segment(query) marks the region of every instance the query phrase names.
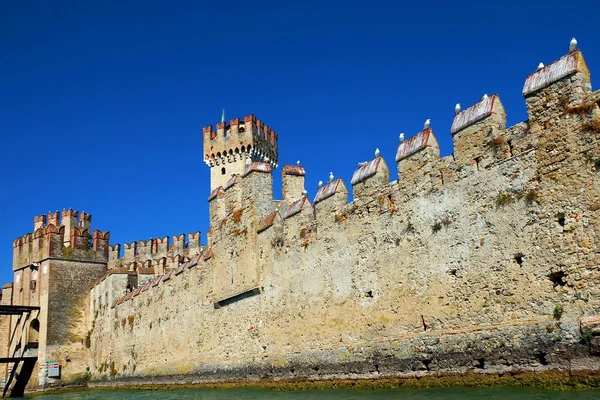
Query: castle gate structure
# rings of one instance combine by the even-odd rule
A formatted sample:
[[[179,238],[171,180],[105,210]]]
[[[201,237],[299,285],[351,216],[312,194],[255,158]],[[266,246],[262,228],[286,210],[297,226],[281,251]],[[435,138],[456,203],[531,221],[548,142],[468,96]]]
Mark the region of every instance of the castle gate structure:
[[[81,382],[110,386],[140,383],[245,381],[295,379],[414,377],[472,373],[491,374],[556,371],[600,371],[600,128],[600,94],[592,90],[590,75],[580,50],[573,50],[527,77],[522,89],[529,120],[506,127],[506,112],[498,95],[487,96],[456,114],[450,132],[455,153],[442,158],[434,130],[429,126],[400,141],[394,161],[377,156],[356,169],[350,182],[332,178],[310,199],[304,186],[305,170],[300,164],[282,166],[282,199],[274,199],[272,174],[278,167],[278,134],[252,115],[203,128],[203,159],[211,171],[208,242],[201,244],[199,232],[111,246],[108,232],[91,231],[91,215],[70,210],[34,218],[34,231],[14,241],[14,282],[3,287],[2,304],[40,307],[26,318],[0,316],[2,357],[35,350],[37,362],[28,386],[45,387]],[[396,167],[400,178],[390,183],[389,170]]]

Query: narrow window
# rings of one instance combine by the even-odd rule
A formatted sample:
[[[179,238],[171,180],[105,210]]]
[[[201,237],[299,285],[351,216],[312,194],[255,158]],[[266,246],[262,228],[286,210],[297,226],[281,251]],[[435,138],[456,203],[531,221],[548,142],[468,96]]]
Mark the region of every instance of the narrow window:
[[[224,166],[221,170],[221,174],[224,175],[226,174],[226,170]]]

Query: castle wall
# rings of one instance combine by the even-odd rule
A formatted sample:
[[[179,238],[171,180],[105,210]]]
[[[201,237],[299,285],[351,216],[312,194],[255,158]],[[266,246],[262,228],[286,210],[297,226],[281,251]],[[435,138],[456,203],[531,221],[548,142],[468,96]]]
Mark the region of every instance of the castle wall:
[[[591,125],[599,110],[595,105],[580,113],[555,109],[552,118],[545,118],[549,104],[582,104],[589,88],[572,97],[573,88],[586,74],[566,77],[526,97],[531,121],[501,130],[495,114],[474,122],[455,133],[455,140],[465,144],[454,157],[439,159],[435,148],[423,148],[398,161],[401,180],[389,184],[387,166],[376,158],[357,173],[353,187],[355,202],[348,204],[344,182],[334,181],[320,189],[313,208],[309,201],[287,205],[273,215],[274,203],[257,195],[256,189],[269,180],[260,172],[254,184],[247,176],[220,194],[211,195],[211,245],[200,263],[99,313],[92,336],[91,371],[97,380],[164,375],[199,380],[313,377],[427,373],[431,371],[504,371],[551,368],[598,369],[600,364],[579,341],[578,317],[595,313],[600,303],[598,232],[599,179],[597,168],[599,130]],[[257,278],[236,286],[231,284],[232,269],[257,270]],[[260,289],[241,298],[234,296],[256,285]],[[474,154],[481,154],[483,163],[477,165]],[[215,306],[227,293],[231,298]],[[468,145],[470,138],[480,145]]]
[[[19,304],[41,304],[40,360],[59,359],[65,383],[87,375],[97,382],[144,382],[150,377],[188,381],[247,380],[266,378],[310,378],[412,376],[452,372],[501,373],[558,368],[571,370],[600,370],[600,332],[594,331],[587,344],[579,344],[588,326],[579,317],[595,315],[600,305],[599,241],[600,227],[600,110],[592,98],[589,74],[580,52],[573,52],[528,77],[523,90],[529,121],[505,128],[506,113],[498,96],[485,97],[456,116],[451,130],[456,153],[440,159],[438,143],[430,126],[400,144],[395,158],[400,180],[389,183],[389,164],[379,156],[356,169],[349,186],[338,178],[321,187],[312,203],[303,192],[304,171],[300,166],[284,168],[282,201],[273,200],[272,168],[276,160],[277,134],[252,116],[245,118],[243,132],[239,120],[204,129],[205,158],[215,171],[226,157],[238,157],[231,144],[252,143],[251,159],[270,160],[245,164],[238,174],[211,186],[209,247],[200,246],[200,233],[153,239],[125,244],[123,257],[119,245],[108,247],[108,235],[96,231],[89,243],[89,217],[85,214],[78,224],[73,213],[63,213],[63,227],[57,213],[35,219],[35,232],[15,241],[13,301]],[[211,144],[228,153],[208,154]],[[41,365],[38,383],[45,384],[44,369]],[[348,205],[348,190],[353,192],[354,201]]]
[[[130,283],[130,274],[126,272],[124,273],[111,273],[105,276],[99,283],[94,286],[90,292],[90,315],[93,315],[97,309],[109,307],[119,298],[123,296],[127,293],[127,288]]]
[[[415,199],[393,215],[381,209],[375,197],[370,211],[348,207],[338,211],[347,215],[347,221],[336,221],[334,213],[319,223],[318,228],[309,234],[301,234],[303,223],[295,223],[300,214],[286,220],[285,245],[275,250],[268,236],[270,229],[258,236],[258,248],[264,259],[261,284],[265,292],[215,310],[210,281],[227,264],[215,265],[211,257],[207,263],[169,280],[112,309],[100,311],[92,339],[93,372],[99,374],[112,364],[119,375],[144,375],[190,373],[205,365],[231,366],[252,363],[258,358],[271,365],[284,366],[292,360],[310,363],[312,359],[302,356],[321,349],[336,350],[381,343],[395,338],[419,335],[422,330],[420,314],[438,331],[446,329],[469,329],[471,325],[509,323],[551,314],[554,303],[546,300],[533,311],[529,304],[537,291],[545,286],[539,281],[534,290],[519,287],[509,278],[510,274],[526,274],[513,265],[513,254],[530,247],[531,243],[513,232],[524,232],[527,210],[523,204],[513,204],[516,226],[506,226],[495,234],[512,238],[502,251],[489,242],[477,254],[469,255],[487,230],[475,225],[467,234],[460,228],[481,210],[475,207],[466,214],[462,209],[468,198],[456,187],[452,192]],[[448,214],[462,218],[435,235],[431,232],[431,225]],[[495,226],[502,226],[505,210],[494,211],[481,216]],[[510,183],[500,180],[482,187],[482,192],[497,191]],[[497,272],[482,260],[488,257],[503,268]],[[409,214],[415,233],[404,235]],[[482,318],[480,307],[487,301],[489,309]],[[459,278],[448,273],[456,267]],[[443,256],[449,253],[454,255],[448,260]],[[316,366],[324,360],[313,359]],[[474,287],[483,291],[474,294]]]
[[[108,246],[108,269],[113,272],[125,273],[125,272],[146,274],[148,273],[163,274],[165,270],[176,269],[180,263],[187,260],[202,251],[200,232],[195,232],[187,234],[187,239],[185,234],[175,235],[171,238],[168,236],[162,238],[158,238],[127,243],[122,246],[119,244]],[[121,246],[124,250],[124,254],[121,257]]]
[[[213,294],[216,302],[260,286],[260,272],[258,268],[258,253],[256,243],[257,216],[264,216],[274,211],[275,205],[272,199],[272,179],[270,167],[265,164],[256,164],[249,165],[240,182],[234,184],[237,178],[232,178],[232,184],[227,186],[222,196],[211,200],[211,209],[218,209],[215,216],[211,216],[211,240],[216,246],[212,252],[213,262],[225,266],[211,273]],[[239,242],[244,242],[245,246],[239,246]],[[213,203],[223,203],[218,205]]]

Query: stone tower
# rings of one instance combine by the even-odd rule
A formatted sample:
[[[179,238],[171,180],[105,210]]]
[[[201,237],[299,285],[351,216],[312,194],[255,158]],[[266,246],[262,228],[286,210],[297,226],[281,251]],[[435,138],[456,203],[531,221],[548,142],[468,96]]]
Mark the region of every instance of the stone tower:
[[[4,357],[37,356],[37,362],[30,380],[30,386],[47,386],[58,382],[53,378],[49,378],[46,368],[49,360],[56,360],[68,354],[68,360],[83,361],[88,351],[86,347],[87,321],[91,317],[85,313],[87,301],[92,284],[106,273],[109,247],[109,233],[91,229],[92,215],[68,209],[61,212],[51,213],[34,218],[34,231],[13,241],[13,265],[14,281],[7,297],[2,296],[2,303],[6,305],[39,307],[40,309],[18,317],[10,317],[8,336],[2,338],[0,349]],[[61,365],[64,375],[85,374],[85,366],[76,362],[69,362]],[[7,370],[1,371],[3,379],[7,376]]]
[[[277,168],[278,156],[277,144],[279,135],[252,114],[243,118],[243,124],[239,118],[230,121],[228,125],[224,122],[216,124],[216,133],[211,125],[203,128],[204,158],[205,163],[211,168],[211,191],[220,186],[224,186],[233,174],[242,174],[247,163],[256,162],[262,162],[269,163],[273,168]]]

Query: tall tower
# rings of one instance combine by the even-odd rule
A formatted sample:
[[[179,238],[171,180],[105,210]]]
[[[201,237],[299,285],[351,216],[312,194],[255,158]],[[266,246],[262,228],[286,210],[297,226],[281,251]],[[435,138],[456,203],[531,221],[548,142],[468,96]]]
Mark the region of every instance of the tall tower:
[[[60,383],[60,379],[85,374],[85,365],[80,363],[69,363],[69,359],[83,360],[88,352],[84,339],[89,328],[87,322],[91,316],[86,314],[89,291],[95,281],[101,278],[107,271],[110,232],[91,231],[92,215],[68,209],[61,212],[51,213],[34,218],[34,231],[13,241],[13,265],[14,281],[10,300],[2,296],[3,304],[40,308],[18,318],[12,317],[9,335],[0,338],[1,357],[30,356],[38,358],[28,385],[33,387]],[[49,377],[47,366],[48,360],[58,360],[61,366],[61,378]]]
[[[203,128],[204,158],[205,163],[211,168],[211,191],[220,186],[224,186],[231,177],[231,174],[241,174],[244,170],[247,163],[258,161],[269,163],[275,170],[278,162],[278,134],[251,114],[243,118],[243,124],[238,117],[228,123],[223,122],[216,124],[216,133],[211,125]]]

